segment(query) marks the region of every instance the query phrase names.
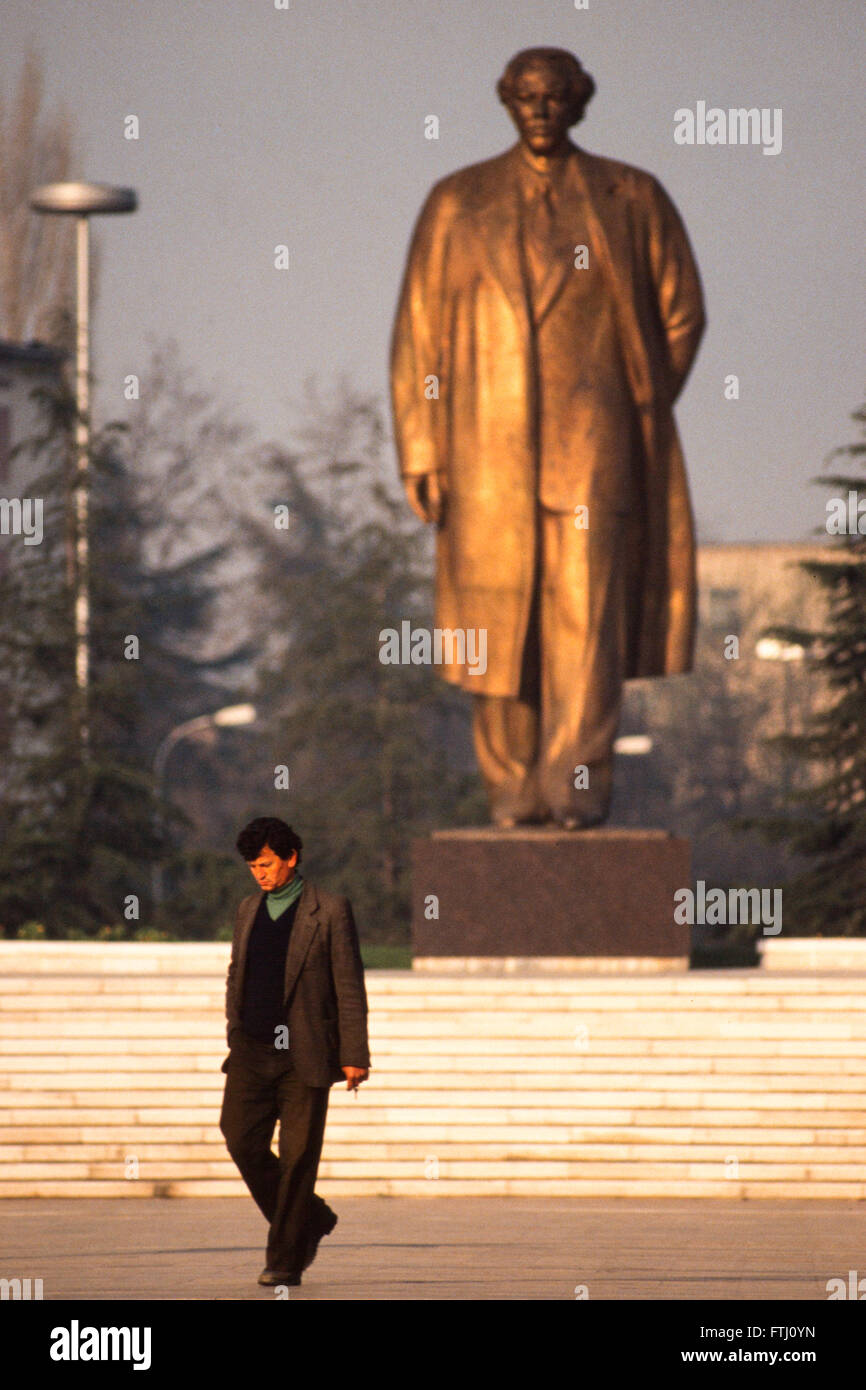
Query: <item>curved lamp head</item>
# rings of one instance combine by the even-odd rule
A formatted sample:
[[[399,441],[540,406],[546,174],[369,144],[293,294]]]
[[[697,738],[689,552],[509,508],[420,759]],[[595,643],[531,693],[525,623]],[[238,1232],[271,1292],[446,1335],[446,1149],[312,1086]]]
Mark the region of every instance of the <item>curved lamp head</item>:
[[[216,712],[211,716],[212,723],[220,727],[237,727],[247,725],[255,722],[257,715],[255,707],[250,703],[224,707]]]
[[[613,747],[616,753],[629,756],[639,756],[649,754],[653,748],[653,740],[650,736],[638,734],[639,735],[626,735],[618,737],[614,742]]]
[[[133,189],[105,184],[69,181],[42,185],[31,194],[29,201],[32,209],[39,212],[48,213],[84,215],[133,212],[137,206],[137,195]]]
[[[756,643],[755,652],[758,658],[762,660],[798,661],[803,659],[806,653],[802,646],[785,642],[774,638],[762,638]]]

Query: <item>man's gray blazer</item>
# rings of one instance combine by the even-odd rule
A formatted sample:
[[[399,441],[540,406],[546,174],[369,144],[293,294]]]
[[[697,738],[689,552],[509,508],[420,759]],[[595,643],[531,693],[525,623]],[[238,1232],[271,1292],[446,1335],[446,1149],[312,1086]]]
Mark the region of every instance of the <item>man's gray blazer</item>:
[[[367,1035],[367,1002],[359,944],[349,900],[316,887],[305,879],[290,938],[284,980],[284,997],[289,1035],[289,1054],[300,1078],[309,1086],[326,1087],[343,1078],[342,1066],[368,1068],[370,1062]],[[237,911],[226,989],[227,1038],[230,1048],[233,1029],[240,1028],[247,946],[255,917],[264,894],[257,892],[243,899]]]

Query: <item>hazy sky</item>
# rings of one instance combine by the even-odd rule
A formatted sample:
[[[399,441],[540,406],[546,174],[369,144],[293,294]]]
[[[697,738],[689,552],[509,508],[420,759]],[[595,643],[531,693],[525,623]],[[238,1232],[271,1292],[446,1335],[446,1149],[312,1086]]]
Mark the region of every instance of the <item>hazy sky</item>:
[[[431,183],[449,171],[500,152],[516,138],[493,87],[510,55],[538,43],[571,48],[595,77],[598,90],[573,138],[587,149],[649,169],[660,178],[684,216],[704,280],[710,324],[678,413],[702,539],[804,538],[823,520],[825,495],[808,483],[832,447],[857,437],[849,415],[864,399],[864,5],[853,0],[590,0],[586,11],[560,0],[290,0],[286,11],[265,0],[0,0],[0,79],[7,94],[29,41],[43,54],[49,104],[64,99],[77,115],[86,156],[79,176],[135,186],[141,199],[139,213],[98,223],[104,269],[95,335],[99,411],[115,415],[122,409],[122,377],[146,366],[149,336],[178,336],[185,359],[235,397],[263,437],[290,443],[303,381],[313,373],[326,385],[345,369],[359,387],[386,395],[389,332],[411,226]],[[773,157],[757,146],[685,146],[674,143],[674,111],[701,102],[720,107],[782,108],[782,150]],[[273,248],[282,242],[291,250],[288,272],[273,268]],[[440,117],[440,140],[424,140],[426,115]],[[739,376],[740,400],[724,400],[724,378]],[[124,139],[124,117],[139,117],[140,139]]]

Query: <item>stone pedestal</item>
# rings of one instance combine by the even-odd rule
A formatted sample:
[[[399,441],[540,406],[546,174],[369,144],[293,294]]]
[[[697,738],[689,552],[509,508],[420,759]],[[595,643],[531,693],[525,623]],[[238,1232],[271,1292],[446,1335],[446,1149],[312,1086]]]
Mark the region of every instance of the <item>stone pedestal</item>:
[[[511,831],[483,828],[441,831],[413,842],[412,939],[415,968],[447,967],[461,961],[476,968],[526,965],[601,968],[608,964],[634,969],[686,966],[689,952],[689,926],[674,923],[674,892],[691,884],[689,842],[655,830],[603,829],[576,832],[522,827]]]

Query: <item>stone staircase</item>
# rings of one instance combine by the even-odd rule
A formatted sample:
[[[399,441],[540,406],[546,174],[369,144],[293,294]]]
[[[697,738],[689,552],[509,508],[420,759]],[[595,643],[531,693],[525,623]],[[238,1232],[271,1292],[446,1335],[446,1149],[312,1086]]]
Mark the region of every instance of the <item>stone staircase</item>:
[[[866,971],[764,969],[757,970],[604,974],[471,975],[373,971],[367,973],[373,1072],[358,1099],[334,1087],[318,1188],[325,1195],[486,1195],[866,1198]],[[224,1079],[224,983],[229,945],[0,942],[0,1196],[237,1196],[246,1192],[225,1149],[218,1122]]]

